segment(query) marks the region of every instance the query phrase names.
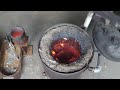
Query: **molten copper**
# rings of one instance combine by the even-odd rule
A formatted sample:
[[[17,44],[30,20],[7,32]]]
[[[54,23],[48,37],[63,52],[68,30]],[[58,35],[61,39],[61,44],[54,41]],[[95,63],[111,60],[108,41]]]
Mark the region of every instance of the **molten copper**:
[[[57,61],[61,63],[67,63],[65,64],[75,62],[79,57],[80,59],[81,53],[80,46],[78,42],[74,40],[76,39],[72,38],[67,38],[69,39],[65,38],[61,38],[61,39],[56,40],[51,43],[51,50],[50,51],[53,58]]]
[[[12,39],[13,38],[19,38],[23,35],[24,31],[22,27],[14,27],[11,32]]]

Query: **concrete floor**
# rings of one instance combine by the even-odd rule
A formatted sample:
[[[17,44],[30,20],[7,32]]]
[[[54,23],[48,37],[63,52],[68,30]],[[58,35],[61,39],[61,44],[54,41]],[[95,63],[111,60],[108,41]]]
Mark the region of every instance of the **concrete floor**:
[[[3,35],[9,34],[12,27],[17,26],[22,26],[26,31],[26,33],[29,37],[30,44],[33,45],[33,55],[24,57],[24,62],[21,79],[42,79],[47,78],[42,75],[42,74],[44,71],[41,62],[38,52],[38,43],[44,32],[46,30],[52,26],[56,24],[63,23],[69,23],[74,24],[80,26],[82,25],[84,21],[87,14],[87,11],[1,11],[0,14],[0,36]],[[78,78],[83,79],[120,79],[120,72],[118,71],[117,71],[120,67],[120,63],[118,62],[113,62],[108,60],[102,56],[101,57],[101,66],[103,67],[101,72],[97,74],[95,74],[87,70]],[[89,65],[94,66],[96,65],[97,57],[97,53],[95,53],[94,57],[91,64]],[[94,23],[91,23],[91,25],[88,30],[88,31],[91,35],[91,31]]]

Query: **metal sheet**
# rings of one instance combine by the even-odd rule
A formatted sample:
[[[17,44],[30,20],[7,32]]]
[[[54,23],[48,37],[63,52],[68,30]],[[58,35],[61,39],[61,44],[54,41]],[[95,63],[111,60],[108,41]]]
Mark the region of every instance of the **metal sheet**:
[[[105,25],[105,21],[104,23],[102,20],[98,22],[97,23],[94,29],[93,34],[93,38],[96,46],[101,53],[102,54],[108,59],[113,61],[120,62],[120,33],[118,29],[116,28],[111,24]]]

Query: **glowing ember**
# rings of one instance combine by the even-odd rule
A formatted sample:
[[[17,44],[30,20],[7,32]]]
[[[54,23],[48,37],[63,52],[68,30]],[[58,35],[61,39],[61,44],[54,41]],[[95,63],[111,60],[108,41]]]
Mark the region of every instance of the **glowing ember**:
[[[80,46],[78,42],[76,42],[74,38],[68,38],[70,39],[64,38],[66,39],[63,38],[61,39],[59,39],[55,41],[51,44],[51,50],[50,51],[53,58],[57,61],[61,63],[67,63],[65,64],[70,63],[71,63],[75,61],[79,58],[80,58],[81,54],[80,50]]]

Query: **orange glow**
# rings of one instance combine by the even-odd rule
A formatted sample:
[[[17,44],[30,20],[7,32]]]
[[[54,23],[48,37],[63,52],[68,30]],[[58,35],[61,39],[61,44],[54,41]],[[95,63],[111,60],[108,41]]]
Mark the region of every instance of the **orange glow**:
[[[63,43],[59,44],[63,47],[64,47],[64,44]]]
[[[81,57],[81,52],[79,51],[81,51],[79,42],[76,42],[74,38],[70,38],[65,40],[66,39],[61,38],[51,43],[51,54],[55,60],[59,62],[60,63],[71,63],[75,61],[79,58]]]
[[[55,51],[52,50],[52,55],[54,56],[56,54]]]
[[[58,60],[58,58],[55,59]]]

